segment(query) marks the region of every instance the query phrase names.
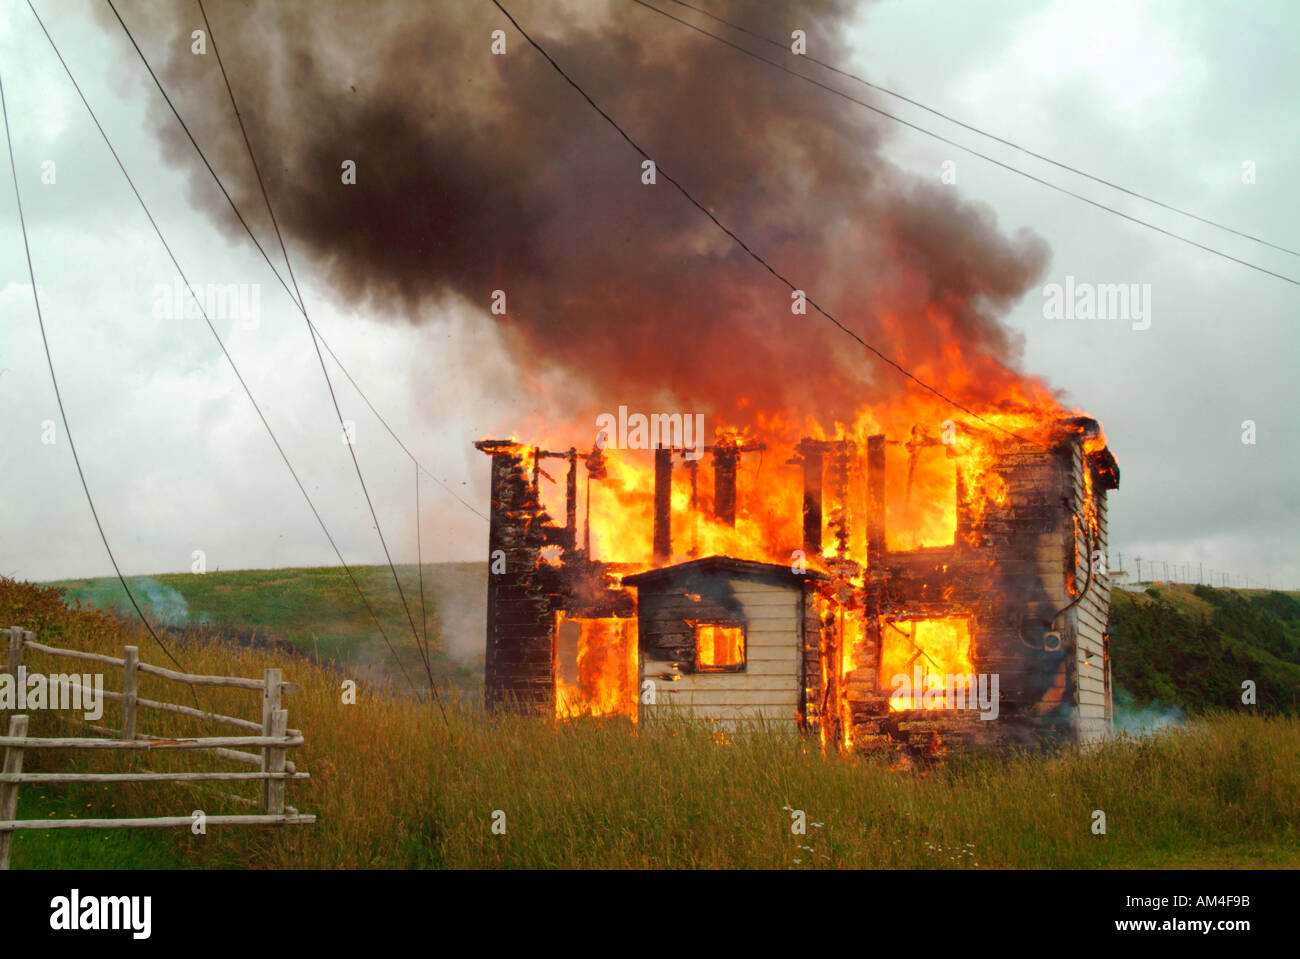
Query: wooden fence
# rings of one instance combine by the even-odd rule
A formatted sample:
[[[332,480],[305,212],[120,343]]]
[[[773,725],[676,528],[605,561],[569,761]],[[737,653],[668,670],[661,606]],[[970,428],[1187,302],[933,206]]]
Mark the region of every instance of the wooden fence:
[[[190,826],[196,821],[192,816],[139,818],[15,820],[20,784],[106,783],[168,781],[179,784],[209,781],[261,781],[261,801],[228,793],[219,794],[235,802],[260,807],[261,814],[204,816],[205,825],[285,825],[314,823],[315,816],[301,814],[285,802],[286,781],[310,778],[286,758],[287,750],[305,743],[301,731],[289,728],[287,710],[281,708],[281,696],[296,691],[298,686],[283,681],[281,669],[266,669],[263,679],[185,674],[139,661],[137,646],[125,646],[123,658],[49,646],[36,642],[33,633],[14,626],[9,631],[7,671],[17,680],[24,650],[123,668],[121,692],[102,690],[103,699],[121,702],[122,727],[118,728],[81,723],[88,728],[117,738],[41,738],[28,736],[28,715],[10,715],[7,735],[0,737],[5,757],[0,775],[0,869],[8,869],[14,831],[71,828],[120,828]],[[22,768],[26,751],[43,750],[211,750],[213,755],[242,764],[260,767],[258,771],[142,772],[110,773],[23,773]],[[143,673],[194,686],[214,686],[261,691],[262,713],[261,722],[203,711],[197,708],[142,698],[137,693],[138,675]],[[254,731],[256,735],[220,736],[176,739],[153,737],[137,731],[138,713],[142,709],[187,716]],[[87,688],[76,683],[62,683],[64,688]]]

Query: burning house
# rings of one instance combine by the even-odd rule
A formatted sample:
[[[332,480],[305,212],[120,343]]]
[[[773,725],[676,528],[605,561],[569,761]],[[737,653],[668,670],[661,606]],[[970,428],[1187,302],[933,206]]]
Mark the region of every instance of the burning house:
[[[1107,493],[1118,487],[1118,469],[1096,421],[1085,417],[1006,416],[986,429],[958,428],[949,420],[937,436],[917,427],[893,436],[867,413],[851,428],[804,436],[775,423],[765,436],[724,430],[703,450],[666,446],[649,451],[593,449],[590,455],[486,439],[476,445],[492,459],[486,674],[486,701],[562,715],[623,715],[642,723],[675,711],[727,726],[754,719],[864,753],[931,753],[950,746],[1018,745],[1095,740],[1110,731],[1112,706],[1108,627],[1109,590],[1105,566]]]
[[[265,165],[262,184],[194,76],[189,48],[160,41],[161,70],[200,141],[227,145],[228,195],[206,194],[216,220],[243,236],[225,209],[273,198],[286,241],[328,269],[340,309],[414,325],[445,357],[420,373],[419,405],[432,422],[474,424],[503,404],[529,423],[521,441],[481,440],[491,463],[486,700],[561,715],[616,715],[646,722],[679,708],[725,724],[754,716],[858,751],[921,749],[968,740],[1017,742],[1101,736],[1109,721],[1105,499],[1118,477],[1096,423],[1072,416],[1046,381],[1020,370],[1025,332],[1002,319],[1050,278],[1051,250],[1027,223],[1007,231],[987,201],[892,155],[893,122],[842,97],[821,97],[781,71],[732,60],[691,30],[653,30],[635,5],[608,5],[580,18],[553,4],[522,4],[519,23],[535,23],[559,58],[534,56],[492,4],[344,6],[330,29],[345,42],[304,45],[292,18],[267,18],[260,4],[223,4],[224,31],[258,41],[227,45],[251,142],[274,142],[284,162]],[[856,62],[861,12],[852,0],[819,0],[796,25],[785,4],[734,0],[727,11],[757,35],[786,36],[797,25],[824,62]],[[642,443],[609,408],[659,409],[681,403],[680,435]],[[338,171],[341,141],[364,169],[346,180],[301,171]],[[608,449],[592,449],[592,419],[617,426]],[[484,37],[507,33],[510,55],[486,55]],[[154,20],[160,38],[182,26],[163,10]],[[329,117],[330,136],[302,118]]]

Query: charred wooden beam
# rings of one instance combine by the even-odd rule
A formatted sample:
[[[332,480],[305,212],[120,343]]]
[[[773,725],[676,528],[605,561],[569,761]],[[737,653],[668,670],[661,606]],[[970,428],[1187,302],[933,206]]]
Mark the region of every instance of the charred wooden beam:
[[[699,549],[698,538],[698,473],[699,463],[698,459],[688,459],[687,464],[690,480],[690,505],[691,543],[689,554],[692,558],[698,556]]]
[[[672,554],[671,531],[671,511],[672,449],[660,447],[655,449],[653,536],[653,556],[656,561],[668,560]]]
[[[534,481],[524,466],[524,448],[506,441],[482,441],[475,446],[492,457],[485,671],[485,701],[489,709],[510,707],[546,713],[554,709],[555,690],[553,652],[553,589],[543,580],[540,549],[548,543],[548,530],[555,530],[540,503]]]
[[[800,458],[794,462],[803,468],[803,548],[809,556],[819,556],[822,551],[823,502],[823,443],[805,438],[798,447]]]
[[[577,507],[577,453],[576,448],[571,448],[568,452],[569,467],[566,480],[566,549],[572,552],[576,547],[577,523],[576,519]]]
[[[715,477],[714,517],[721,522],[734,527],[736,518],[736,478],[739,450],[737,446],[730,444],[720,444],[713,449]]]
[[[847,442],[835,443],[832,449],[831,470],[836,505],[832,513],[831,524],[836,537],[837,555],[847,556],[851,533],[852,513],[849,497],[849,484],[851,468],[852,446]]]
[[[868,565],[875,567],[883,566],[886,558],[885,437],[878,434],[869,436],[867,446],[867,545]]]

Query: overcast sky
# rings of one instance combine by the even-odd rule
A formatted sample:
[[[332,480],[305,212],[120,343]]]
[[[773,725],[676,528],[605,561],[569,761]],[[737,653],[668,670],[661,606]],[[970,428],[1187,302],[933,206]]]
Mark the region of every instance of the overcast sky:
[[[1109,512],[1112,560],[1159,559],[1300,587],[1300,436],[1296,373],[1300,344],[1300,289],[1101,211],[906,129],[893,130],[882,151],[898,166],[937,179],[950,159],[962,197],[989,205],[1006,235],[1028,227],[1051,246],[1045,282],[1150,284],[1150,327],[1139,331],[1127,320],[1046,319],[1041,285],[1022,298],[1005,321],[1024,337],[1024,363],[1102,421],[1123,475]],[[202,320],[154,317],[155,286],[176,274],[26,5],[8,0],[0,13],[0,61],[42,308],[71,426],[107,533],[127,574],[189,571],[194,550],[203,550],[210,569],[334,564],[332,552]],[[846,69],[1056,159],[1286,247],[1300,250],[1300,109],[1300,7],[1290,2],[902,2],[863,6]],[[37,6],[192,282],[260,284],[260,323],[218,322],[220,331],[350,563],[383,562],[303,321],[250,243],[231,240],[193,198],[188,170],[168,163],[154,130],[162,102],[120,30],[109,30],[89,2],[40,0]],[[522,435],[540,401],[510,375],[510,360],[480,308],[449,300],[436,324],[388,323],[332,295],[329,270],[305,260],[295,264],[314,321],[371,399],[419,459],[481,513],[486,513],[488,460],[471,445],[485,435]],[[35,580],[112,573],[84,499],[61,424],[51,444],[46,423],[59,418],[35,316],[12,188],[4,186],[0,203],[0,574]],[[1068,188],[1277,272],[1300,278],[1300,259],[1150,206],[991,143],[906,105],[881,102],[899,114]],[[356,421],[356,449],[397,560],[415,560],[414,468],[330,363],[345,416]],[[421,531],[426,561],[483,559],[487,522],[425,479]],[[1255,422],[1256,442],[1241,442],[1246,419]]]

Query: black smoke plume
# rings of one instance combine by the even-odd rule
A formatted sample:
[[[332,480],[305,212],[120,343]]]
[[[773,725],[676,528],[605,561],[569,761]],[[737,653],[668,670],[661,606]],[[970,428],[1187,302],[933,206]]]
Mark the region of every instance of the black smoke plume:
[[[643,185],[641,158],[537,55],[490,2],[332,2],[207,0],[206,9],[292,256],[311,261],[314,290],[386,318],[430,323],[457,296],[497,324],[522,371],[563,370],[606,407],[681,408],[735,414],[782,410],[832,417],[913,387],[818,315],[792,316],[790,293],[662,180]],[[778,269],[884,352],[975,406],[996,400],[1014,382],[1020,346],[998,319],[1045,268],[1046,245],[1033,235],[1003,236],[990,209],[961,200],[958,187],[904,172],[884,157],[890,122],[625,1],[508,0],[507,6],[581,86],[673,175]],[[203,27],[196,5],[119,4],[236,201],[272,250],[275,241],[212,53],[193,54],[191,32]],[[861,12],[846,0],[818,0],[795,7],[758,0],[704,0],[712,12],[776,39],[804,29],[809,51],[830,62],[855,65],[848,37]],[[153,118],[169,158],[192,169],[192,194],[233,235],[242,232],[161,102]],[[874,95],[791,55],[789,65],[862,98]],[[717,33],[727,29],[661,0],[660,5]],[[487,311],[496,289],[508,295],[505,317]],[[494,30],[505,32],[506,55],[491,53]],[[341,182],[344,161],[356,162],[356,185]],[[727,32],[770,58],[780,52]]]

